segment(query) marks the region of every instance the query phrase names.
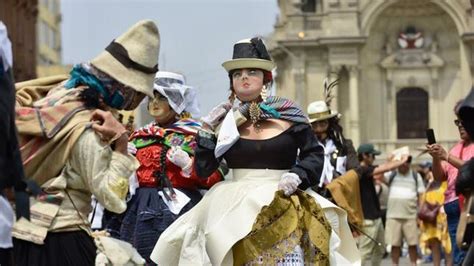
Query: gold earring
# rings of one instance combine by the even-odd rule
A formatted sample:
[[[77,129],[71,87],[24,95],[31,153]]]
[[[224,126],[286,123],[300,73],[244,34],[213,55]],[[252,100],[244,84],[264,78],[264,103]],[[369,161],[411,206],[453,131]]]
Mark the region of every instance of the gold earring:
[[[268,90],[266,85],[263,85],[260,95],[262,99],[263,103],[264,101],[265,103],[268,96]]]

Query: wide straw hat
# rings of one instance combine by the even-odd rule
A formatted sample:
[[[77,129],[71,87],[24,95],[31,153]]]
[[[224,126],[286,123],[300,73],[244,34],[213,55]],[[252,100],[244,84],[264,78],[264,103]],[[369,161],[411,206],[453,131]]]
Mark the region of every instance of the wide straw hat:
[[[155,23],[150,20],[143,20],[134,25],[123,34],[109,44],[104,51],[91,61],[91,64],[114,79],[131,88],[148,96],[153,97],[153,84],[156,72],[158,71],[158,60],[160,44],[160,37],[158,29]]]
[[[337,111],[330,110],[328,106],[325,101],[316,101],[309,104],[307,110],[308,115],[310,123],[312,123],[318,121],[329,119],[338,115]]]
[[[262,69],[268,71],[272,71],[275,67],[275,63],[271,59],[263,42],[260,38],[256,37],[254,38],[241,40],[234,44],[233,51],[233,56],[231,60],[225,61],[222,65],[226,70],[228,72],[232,70],[246,68],[255,68]]]

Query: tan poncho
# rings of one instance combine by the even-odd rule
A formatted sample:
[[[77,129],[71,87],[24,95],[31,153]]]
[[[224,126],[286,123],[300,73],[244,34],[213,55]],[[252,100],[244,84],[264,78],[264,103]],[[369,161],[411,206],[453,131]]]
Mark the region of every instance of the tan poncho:
[[[91,112],[85,108],[79,98],[80,89],[65,89],[64,85],[69,76],[65,75],[60,75],[16,83],[16,115],[15,122],[18,129],[20,149],[26,177],[34,180],[40,185],[59,174],[66,162],[73,146],[86,128],[90,124]]]

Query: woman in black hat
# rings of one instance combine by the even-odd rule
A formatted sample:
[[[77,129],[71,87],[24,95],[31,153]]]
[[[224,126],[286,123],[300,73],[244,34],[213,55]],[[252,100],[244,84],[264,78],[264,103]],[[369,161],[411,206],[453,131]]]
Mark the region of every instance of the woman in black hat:
[[[289,100],[266,94],[272,81],[271,71],[274,66],[261,39],[254,38],[240,41],[234,45],[233,59],[222,63],[229,74],[231,95],[229,103],[222,103],[203,119],[209,131],[200,131],[197,138],[195,166],[199,175],[206,176],[215,171],[222,159],[226,160],[233,173],[232,179],[218,183],[204,197],[200,203],[170,226],[161,236],[150,258],[160,265],[195,264],[230,265],[255,264],[326,264],[337,261],[351,265],[360,259],[343,211],[311,190],[302,191],[317,183],[322,169],[323,153],[314,136],[307,117],[299,107]],[[234,100],[240,101],[238,107],[232,108]]]

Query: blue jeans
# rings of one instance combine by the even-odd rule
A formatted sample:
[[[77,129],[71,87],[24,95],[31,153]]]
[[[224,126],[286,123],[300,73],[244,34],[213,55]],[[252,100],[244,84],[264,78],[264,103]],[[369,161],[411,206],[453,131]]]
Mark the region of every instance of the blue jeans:
[[[465,251],[460,250],[456,243],[456,234],[457,228],[460,218],[460,209],[459,202],[460,201],[457,200],[444,204],[444,208],[447,215],[448,229],[450,237],[452,248],[452,253],[453,261],[454,265],[460,265],[465,257]]]

